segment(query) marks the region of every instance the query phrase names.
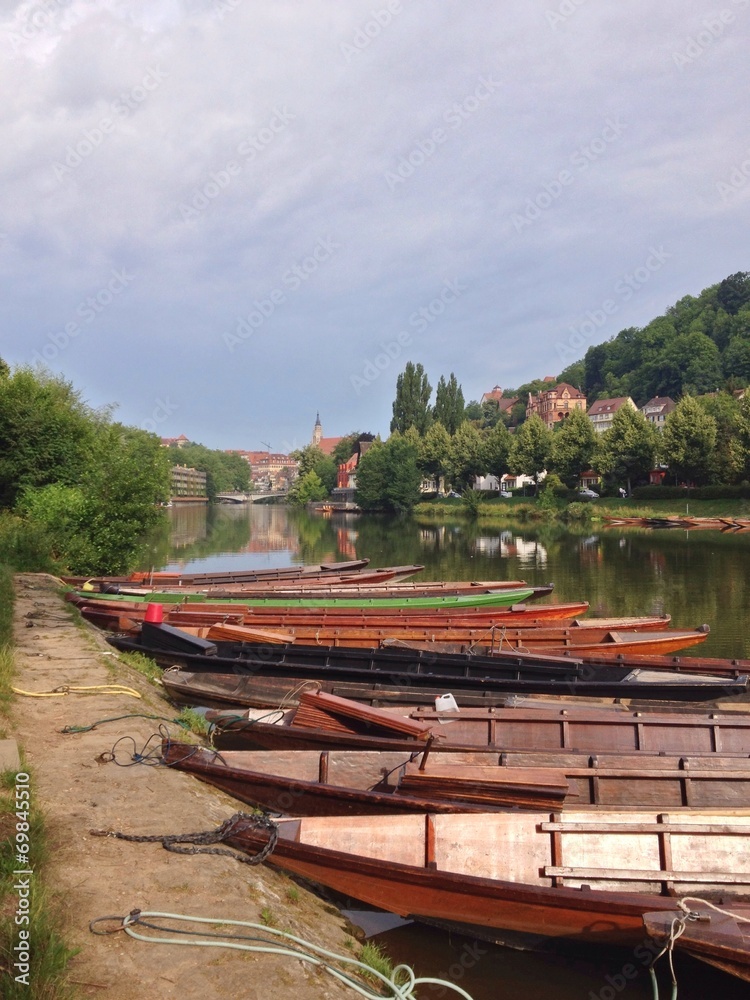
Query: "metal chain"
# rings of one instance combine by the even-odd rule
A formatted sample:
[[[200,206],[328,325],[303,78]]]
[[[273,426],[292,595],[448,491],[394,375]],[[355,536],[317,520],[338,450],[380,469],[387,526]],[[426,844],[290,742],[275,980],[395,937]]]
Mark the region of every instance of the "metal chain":
[[[181,854],[212,854],[229,856],[239,862],[254,865],[262,863],[272,852],[278,840],[278,826],[266,816],[248,814],[239,812],[225,820],[216,830],[182,834],[150,835],[129,835],[118,831],[90,830],[91,836],[112,837],[133,842],[161,842],[164,849]],[[222,848],[200,847],[180,847],[179,844],[205,845],[218,843],[226,839],[241,823],[265,830],[268,834],[268,843],[255,855],[237,854],[230,850]]]

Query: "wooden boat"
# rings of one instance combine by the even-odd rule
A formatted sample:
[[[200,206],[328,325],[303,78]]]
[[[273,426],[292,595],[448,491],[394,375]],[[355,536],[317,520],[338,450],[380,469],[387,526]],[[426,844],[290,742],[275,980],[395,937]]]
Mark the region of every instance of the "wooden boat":
[[[407,578],[422,570],[422,566],[406,565],[387,568],[367,570],[343,574],[329,573],[325,575],[274,580],[242,581],[219,583],[204,582],[171,584],[167,582],[157,581],[151,584],[142,584],[127,582],[88,581],[82,589],[88,592],[142,596],[157,592],[182,593],[197,593],[207,596],[227,594],[249,594],[261,597],[287,593],[291,596],[324,593],[335,595],[340,592],[344,595],[362,593],[382,594],[384,587],[405,587]],[[514,583],[516,587],[526,585],[521,581]],[[422,588],[414,585],[415,592],[419,593]],[[462,591],[466,589],[463,584],[456,584]],[[429,582],[422,587],[430,587]]]
[[[166,765],[191,773],[243,802],[283,815],[386,815],[424,810],[438,813],[455,812],[484,812],[507,807],[545,809],[560,807],[571,790],[563,772],[541,768],[471,767],[478,755],[462,755],[461,767],[450,768],[459,777],[448,794],[448,780],[441,780],[437,795],[424,781],[421,789],[405,790],[408,766],[402,753],[327,753],[240,751],[217,751],[169,740],[162,743],[162,759]],[[431,767],[430,774],[437,776],[437,768]]]
[[[449,690],[462,707],[504,705],[510,695],[521,693],[571,696],[626,697],[649,700],[710,701],[746,693],[748,685],[748,675],[733,679],[702,675],[669,675],[659,671],[631,671],[626,668],[610,667],[592,679],[586,673],[584,664],[569,663],[569,669],[550,673],[549,666],[504,663],[494,672],[474,671],[469,665],[463,675],[439,675],[426,668],[421,672],[395,669],[395,665],[378,667],[358,666],[324,668],[307,663],[254,661],[241,666],[235,663],[233,673],[206,671],[210,658],[178,653],[172,659],[197,663],[197,669],[170,667],[164,671],[160,681],[169,696],[175,703],[210,707],[294,705],[303,686],[312,682],[324,691],[361,701],[378,704],[431,704]]]
[[[277,597],[259,598],[246,593],[241,596],[242,603],[252,607],[289,608],[355,608],[370,607],[374,608],[405,607],[414,609],[433,608],[448,612],[473,607],[505,607],[528,600],[535,595],[537,588],[528,587],[478,594],[464,594],[456,596],[436,595],[421,597],[337,597],[333,598],[309,596],[293,598]],[[103,593],[95,595],[97,600],[115,602],[125,599],[132,602],[165,604],[185,602],[190,603],[197,602],[211,604],[214,600],[221,602],[227,599],[219,596],[208,598],[204,594],[187,591],[181,592],[164,592],[154,591],[142,593]],[[238,593],[228,593],[229,599],[239,600]],[[78,592],[80,596],[94,596]]]
[[[581,757],[608,755],[743,755],[750,758],[750,715],[733,712],[684,712],[674,713],[633,711],[622,708],[554,707],[460,708],[456,710],[429,708],[386,709],[374,707],[319,691],[304,691],[299,695],[297,708],[281,713],[277,724],[244,716],[239,708],[206,713],[214,728],[212,739],[218,747],[255,747],[284,750],[388,750],[414,754],[429,744],[440,751],[460,753],[479,750],[499,754],[537,752],[538,758],[524,757],[528,764],[550,763],[565,752],[569,763],[581,763]]]
[[[172,585],[188,585],[210,583],[229,583],[265,580],[287,580],[303,578],[307,579],[334,574],[354,573],[365,569],[369,564],[370,560],[366,558],[346,561],[283,567],[273,567],[250,570],[230,570],[214,572],[188,573],[165,571],[149,571],[135,572],[127,576],[99,576],[91,577],[69,576],[62,577],[62,581],[73,587],[80,587],[87,582],[95,586],[101,583],[115,583],[146,584],[151,585],[156,582]]]
[[[203,613],[213,615],[213,620],[218,621],[242,615],[244,623],[272,627],[318,624],[331,625],[371,625],[382,628],[399,620],[416,627],[431,627],[442,619],[447,626],[454,623],[478,626],[498,623],[522,628],[527,622],[534,626],[551,621],[564,621],[570,625],[586,626],[588,620],[575,619],[588,609],[588,602],[569,602],[562,604],[536,604],[532,606],[521,603],[503,607],[467,607],[457,611],[446,612],[438,607],[413,610],[399,606],[386,608],[281,608],[251,607],[241,602],[193,602],[164,605],[163,610],[164,620],[176,625],[181,614]],[[117,621],[126,616],[132,621],[142,620],[149,602],[121,600],[115,601],[97,599],[99,595],[83,594],[70,591],[65,594],[66,600],[76,605],[84,616],[93,621]],[[652,616],[633,620],[627,617],[607,619],[612,628],[638,626],[654,628],[668,627],[670,616]]]
[[[398,632],[389,637],[381,630],[381,644],[386,645],[392,642],[405,643],[412,647],[448,653],[470,652],[489,657],[505,650],[560,652],[569,649],[576,655],[591,655],[614,652],[619,654],[664,655],[695,646],[705,641],[710,630],[707,625],[690,630],[596,629],[572,629],[551,627],[521,630],[494,628],[490,636],[481,637],[477,632],[460,641],[424,638],[416,641]],[[368,637],[353,632],[350,636],[341,636],[340,643],[350,646],[364,645]],[[312,635],[302,637],[297,629],[295,641],[311,641]],[[327,633],[323,629],[316,635],[322,643],[327,641]],[[224,629],[229,633],[233,630],[241,631],[244,626],[228,625]],[[210,638],[214,627],[209,627],[207,631]]]
[[[708,627],[704,626],[691,630],[668,630],[646,631],[639,628],[626,629],[567,628],[541,625],[535,628],[511,629],[494,625],[480,629],[459,627],[421,629],[395,626],[385,628],[303,627],[276,630],[277,641],[286,641],[293,644],[327,646],[331,648],[373,648],[406,647],[436,654],[467,654],[488,657],[498,656],[507,651],[555,653],[571,650],[575,655],[592,655],[611,652],[649,655],[670,653],[700,644],[708,637]],[[217,640],[258,642],[253,636],[258,632],[251,626],[219,623],[196,630],[204,637]]]
[[[677,768],[654,755],[638,759],[572,766],[547,766],[499,765],[480,753],[443,754],[434,752],[411,755],[396,752],[348,751],[219,751],[165,739],[161,747],[164,764],[192,773],[244,802],[281,815],[364,815],[426,810],[435,812],[490,811],[507,807],[543,809],[596,808],[750,808],[750,759],[714,761],[692,760]]]
[[[476,936],[491,937],[501,931],[613,944],[636,944],[643,940],[643,914],[675,910],[673,893],[708,896],[731,894],[731,908],[745,917],[750,915],[750,813],[746,810],[716,811],[690,810],[677,815],[647,810],[628,812],[613,810],[557,812],[511,810],[481,814],[443,814],[417,813],[394,816],[301,817],[277,822],[279,837],[267,863],[399,916],[439,922]],[[254,854],[267,844],[267,834],[249,818],[240,820],[224,841],[231,847]]]
[[[678,951],[683,951],[744,981],[750,982],[750,924],[743,909],[734,914],[732,902],[714,908],[705,901],[693,897],[685,901],[684,908],[646,913],[643,917],[644,929],[660,947],[667,948],[671,939]]]
[[[110,636],[107,641],[124,652],[139,652],[167,665],[179,662],[201,670],[257,672],[257,666],[273,664],[275,668],[304,665],[325,670],[366,670],[392,674],[421,674],[449,679],[473,677],[491,679],[502,676],[506,664],[515,672],[519,668],[528,668],[528,675],[547,671],[561,676],[566,673],[581,675],[583,662],[559,654],[560,647],[546,647],[542,639],[538,649],[497,649],[490,655],[479,655],[469,652],[442,652],[437,644],[444,638],[451,638],[450,629],[422,633],[423,638],[430,641],[423,649],[418,643],[382,642],[379,647],[372,643],[355,646],[324,642],[324,632],[312,633],[307,643],[296,635],[293,641],[283,642],[279,633],[272,642],[216,640],[206,656],[189,659],[181,654],[185,648],[184,637],[191,638],[190,630],[144,621],[138,636]],[[593,682],[627,674],[631,665],[623,662],[586,666],[585,673]],[[205,633],[209,641],[216,636],[241,635],[250,638],[244,626],[224,625],[193,631]],[[590,630],[582,628],[580,650],[594,649],[595,644],[585,642]],[[662,673],[662,680],[682,673],[676,666]],[[526,630],[526,647],[532,646],[536,630]],[[637,645],[639,632],[632,632],[633,645]],[[470,629],[460,633],[467,639],[473,636]],[[686,637],[685,645],[692,633],[677,633]],[[487,636],[485,631],[475,637],[481,639]],[[653,634],[671,636],[670,631]],[[740,673],[732,670],[727,679]],[[647,659],[639,669],[649,666]],[[619,648],[627,649],[624,641]]]

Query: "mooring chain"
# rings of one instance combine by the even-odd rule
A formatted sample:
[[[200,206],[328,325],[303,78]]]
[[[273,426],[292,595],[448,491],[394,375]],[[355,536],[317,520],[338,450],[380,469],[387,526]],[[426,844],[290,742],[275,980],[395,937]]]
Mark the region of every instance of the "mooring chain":
[[[164,849],[181,854],[213,854],[230,856],[239,862],[254,865],[262,863],[273,851],[278,839],[278,826],[266,816],[248,814],[239,812],[225,820],[216,830],[182,834],[150,835],[130,835],[118,831],[90,830],[91,836],[112,837],[133,842],[161,842]],[[255,855],[237,854],[229,849],[204,846],[181,847],[180,844],[207,845],[219,843],[226,839],[241,823],[265,830],[268,834],[268,843]]]

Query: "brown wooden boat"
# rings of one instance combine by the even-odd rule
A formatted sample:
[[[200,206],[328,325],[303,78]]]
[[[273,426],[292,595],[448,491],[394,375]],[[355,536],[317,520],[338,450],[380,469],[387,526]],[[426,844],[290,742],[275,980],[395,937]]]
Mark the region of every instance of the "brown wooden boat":
[[[301,692],[297,707],[282,714],[279,723],[245,717],[239,709],[206,713],[215,728],[213,736],[216,746],[241,746],[296,750],[361,749],[413,752],[423,749],[428,741],[439,751],[463,753],[480,749],[495,753],[535,751],[540,754],[570,753],[573,762],[583,754],[674,754],[727,754],[750,755],[750,715],[734,712],[685,712],[675,713],[632,711],[621,708],[558,707],[462,708],[456,710],[428,708],[388,709],[370,706],[320,691]]]
[[[471,767],[481,755],[461,755],[461,766],[451,768],[457,779],[449,788],[450,776],[439,779],[437,792],[416,776],[410,779],[413,789],[406,788],[408,755],[396,753],[328,753],[241,751],[216,751],[170,740],[163,743],[162,753],[164,764],[191,773],[243,802],[283,815],[386,815],[424,810],[438,813],[455,812],[483,812],[507,807],[545,809],[561,807],[570,790],[566,777],[560,770],[540,768]],[[437,778],[439,770],[430,763],[429,774]]]
[[[396,586],[424,568],[419,565],[405,565],[379,569],[365,570],[349,574],[332,574],[297,578],[224,582],[203,581],[170,583],[158,580],[148,583],[109,580],[105,578],[87,580],[81,589],[95,593],[146,596],[152,593],[161,594],[199,594],[209,598],[242,599],[243,594],[254,599],[265,597],[298,596],[302,597],[324,595],[329,589],[342,596],[355,596],[361,592],[383,597],[382,587]],[[501,584],[499,589],[515,589],[507,585]],[[551,586],[541,591],[545,594],[550,592]],[[476,588],[465,592],[480,592]],[[350,584],[354,589],[349,592]]]
[[[279,837],[267,863],[399,916],[436,921],[484,938],[502,931],[605,943],[635,944],[643,940],[643,914],[675,910],[674,894],[730,897],[732,909],[744,916],[750,915],[750,811],[692,810],[671,814],[646,810],[625,813],[615,810],[556,812],[514,810],[481,814],[409,814],[393,816],[303,817],[278,822]],[[254,854],[267,844],[267,834],[249,818],[241,819],[225,839],[228,845]]]
[[[557,604],[518,604],[505,608],[463,608],[459,610],[442,610],[438,608],[411,609],[407,607],[385,608],[301,608],[279,609],[250,606],[237,602],[211,604],[196,602],[188,604],[163,604],[163,620],[174,625],[191,624],[190,618],[196,614],[211,616],[211,622],[234,621],[241,614],[243,624],[271,628],[292,628],[306,625],[387,627],[395,623],[416,628],[430,628],[441,622],[447,627],[475,627],[510,626],[514,628],[535,627],[551,622],[563,622],[570,627],[587,627],[590,620],[596,626],[600,620],[577,618],[589,608],[587,602],[572,602]],[[102,627],[115,631],[128,631],[145,616],[147,605],[142,602],[96,600],[96,595],[83,595],[72,592],[66,592],[66,599],[77,606],[85,618]],[[669,626],[670,616],[651,616],[639,618],[607,618],[605,624],[613,628],[634,627],[660,628]]]
[[[685,900],[682,908],[644,914],[643,920],[645,929],[658,945],[666,950],[672,940],[677,950],[685,952],[744,981],[750,982],[750,924],[743,908],[736,913],[731,902],[720,907],[710,906],[707,901],[692,897]]]
[[[365,558],[345,561],[283,567],[271,567],[248,570],[231,570],[211,572],[187,573],[164,571],[147,571],[135,572],[127,576],[99,576],[91,577],[69,576],[62,577],[63,582],[75,587],[79,587],[85,584],[113,583],[148,584],[160,583],[192,585],[198,583],[226,583],[300,579],[312,579],[319,576],[339,575],[359,572],[367,568],[370,560]]]
[[[678,768],[655,756],[641,757],[638,762],[616,760],[573,766],[530,766],[489,763],[487,754],[404,753],[356,751],[219,751],[167,740],[162,743],[163,762],[187,771],[247,803],[281,815],[358,815],[427,810],[435,812],[486,811],[507,808],[645,808],[750,808],[750,758],[723,761],[683,760]]]
[[[704,625],[692,630],[666,629],[653,631],[641,629],[572,629],[552,627],[520,630],[494,628],[491,635],[483,640],[474,633],[459,641],[426,638],[414,641],[403,634],[381,639],[379,645],[387,645],[394,642],[415,648],[430,649],[436,653],[452,653],[469,652],[485,656],[492,656],[505,650],[562,652],[570,648],[576,656],[615,652],[627,656],[633,654],[649,656],[663,655],[693,647],[705,641],[709,632],[708,626]],[[343,638],[341,644],[352,646],[365,645],[364,640],[354,635],[351,642]],[[312,636],[300,637],[298,629],[294,641],[311,641]],[[243,626],[226,625],[226,631],[241,630]],[[327,642],[326,633],[321,632],[320,641]],[[213,626],[207,630],[210,638]]]

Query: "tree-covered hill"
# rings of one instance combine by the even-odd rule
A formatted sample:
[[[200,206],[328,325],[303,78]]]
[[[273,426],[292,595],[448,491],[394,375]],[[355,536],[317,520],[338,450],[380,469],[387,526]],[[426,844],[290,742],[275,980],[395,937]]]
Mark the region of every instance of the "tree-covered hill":
[[[640,406],[655,396],[669,396],[676,400],[685,394],[697,395],[718,390],[742,388],[750,384],[750,272],[739,272],[706,289],[696,297],[687,295],[642,329],[632,328],[623,329],[609,341],[590,347],[582,360],[571,365],[558,378],[576,385],[586,393],[589,403],[602,398],[630,396]]]

